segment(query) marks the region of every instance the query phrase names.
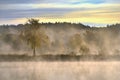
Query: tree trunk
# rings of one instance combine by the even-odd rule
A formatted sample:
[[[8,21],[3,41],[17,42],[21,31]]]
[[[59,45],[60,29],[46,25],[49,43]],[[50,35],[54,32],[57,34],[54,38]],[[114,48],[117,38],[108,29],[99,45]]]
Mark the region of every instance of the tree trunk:
[[[36,56],[36,50],[34,46],[33,51],[33,56]]]

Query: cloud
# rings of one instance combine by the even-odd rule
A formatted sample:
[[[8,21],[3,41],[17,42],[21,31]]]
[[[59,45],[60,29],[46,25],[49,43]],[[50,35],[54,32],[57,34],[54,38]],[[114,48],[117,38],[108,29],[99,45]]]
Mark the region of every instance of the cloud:
[[[95,1],[91,0],[56,0],[58,1],[54,0],[0,0],[0,3],[3,4],[12,4],[25,3],[73,3],[77,2],[82,3],[95,3],[98,2],[96,3],[101,2],[105,0],[93,0]]]
[[[27,18],[13,18],[15,19],[10,19],[0,20],[0,24],[24,24],[27,20]]]
[[[58,1],[54,0],[0,0],[0,4],[27,4],[25,3],[33,4],[31,3],[35,4],[33,3],[40,3],[38,4],[43,3],[60,3],[71,4],[75,4],[88,3],[100,4],[101,3],[116,3],[120,2],[120,0],[56,0]]]
[[[116,3],[120,3],[120,0],[105,0],[106,3],[114,3],[112,4]]]
[[[59,17],[61,17],[66,13],[73,11],[76,11],[73,9],[67,9],[59,8],[61,9],[55,8],[40,8],[36,9],[23,10],[19,9],[21,10],[1,10],[0,17],[2,19],[11,19],[9,18],[13,19],[18,18],[22,18],[37,17],[46,17],[46,18],[50,17],[54,18]]]
[[[25,21],[26,18],[32,18],[30,17],[38,18],[42,20],[42,22],[65,22],[76,22],[91,23],[106,24],[111,23],[115,23],[120,21],[119,17],[120,11],[119,6],[120,8],[120,4],[118,0],[115,1],[111,0],[76,0],[57,0],[59,1],[53,0],[25,0],[18,0],[20,1],[12,0],[0,0],[0,24],[5,23],[20,23],[24,21]],[[22,19],[22,21],[19,20]]]
[[[37,1],[33,0],[0,0],[0,4],[16,4],[21,3],[19,4],[24,3],[35,3]]]

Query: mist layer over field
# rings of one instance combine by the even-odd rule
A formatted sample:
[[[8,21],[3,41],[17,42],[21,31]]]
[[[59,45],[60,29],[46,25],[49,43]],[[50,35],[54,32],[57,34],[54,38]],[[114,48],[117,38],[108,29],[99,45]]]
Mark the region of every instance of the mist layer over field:
[[[0,79],[3,80],[119,80],[120,78],[120,63],[118,62],[10,62],[12,63],[6,62],[0,62]]]
[[[67,54],[84,55],[94,54],[97,55],[118,55],[120,52],[120,26],[119,24],[107,26],[108,27],[103,27],[99,28],[86,26],[82,24],[61,23],[54,23],[56,24],[48,23],[42,23],[44,24],[40,24],[41,30],[42,31],[47,35],[49,40],[48,45],[43,45],[39,48],[37,48],[37,55],[44,54]],[[20,36],[19,36],[21,31],[24,29],[24,25],[21,24],[16,26],[14,25],[6,25],[0,26],[0,54],[21,54],[32,55],[32,49],[25,43],[27,42],[22,41]]]
[[[96,54],[97,58],[101,60],[101,57],[99,58],[97,57],[101,56],[106,56],[107,59],[109,54],[110,55],[117,55],[119,59],[120,49],[120,25],[118,24],[105,27],[101,28],[95,28],[97,27],[91,28],[91,27],[80,24],[62,23],[57,23],[53,24],[49,23],[47,24],[40,24],[41,28],[41,29],[48,37],[48,41],[49,41],[47,45],[43,45],[39,48],[37,48],[37,53],[36,57],[30,56],[28,55],[33,55],[32,53],[32,49],[25,42],[21,40],[20,33],[24,28],[24,25],[18,25],[16,26],[12,25],[10,26],[6,25],[0,26],[0,62],[0,79],[3,80],[118,80],[120,77],[120,67],[119,69],[120,63],[116,61],[116,62],[111,61],[107,62],[91,62],[96,60]],[[56,55],[56,56],[57,58],[54,58],[53,57],[54,61],[50,61],[51,59],[50,55],[49,55],[42,61],[38,55],[40,55],[41,54],[48,54]],[[91,60],[90,54],[91,55],[95,55],[95,56],[92,61],[88,62],[86,61]],[[80,58],[81,61],[75,61],[70,58]],[[84,56],[88,55],[87,57],[83,58],[82,57],[83,61],[81,60],[81,55]],[[67,56],[57,56],[59,54],[63,54],[63,55],[67,54]],[[68,59],[67,61],[63,61],[65,60],[62,58]],[[21,55],[26,55],[24,56],[19,56]],[[60,60],[58,59],[58,62],[57,59],[60,58]],[[44,58],[43,56],[42,59]]]

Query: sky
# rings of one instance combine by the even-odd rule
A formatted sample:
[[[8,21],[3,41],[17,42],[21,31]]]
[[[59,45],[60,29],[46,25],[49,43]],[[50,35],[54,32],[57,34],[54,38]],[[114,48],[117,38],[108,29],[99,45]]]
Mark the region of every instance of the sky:
[[[104,26],[108,24],[111,24],[120,23],[120,0],[0,0],[0,25],[5,24],[22,24],[26,22],[28,18],[35,18],[40,20],[40,22],[60,22],[65,22],[78,23],[82,23],[87,25],[96,26]]]

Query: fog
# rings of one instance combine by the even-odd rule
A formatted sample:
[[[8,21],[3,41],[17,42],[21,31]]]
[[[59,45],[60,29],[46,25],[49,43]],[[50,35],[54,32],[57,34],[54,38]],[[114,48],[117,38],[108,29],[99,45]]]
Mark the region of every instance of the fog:
[[[55,23],[57,24],[42,24],[40,25],[42,30],[42,32],[43,30],[48,37],[50,41],[49,44],[50,45],[44,46],[39,47],[41,48],[37,48],[37,54],[71,54],[84,55],[88,54],[103,55],[118,55],[120,52],[120,35],[119,24],[113,25],[107,27],[99,28],[93,27],[92,29],[91,27],[80,24],[61,23],[60,23]],[[32,54],[32,50],[31,50],[30,46],[27,45],[26,42],[22,41],[19,35],[20,33],[20,32],[24,26],[25,25],[20,26],[22,25],[15,26],[11,25],[13,26],[6,26],[0,27],[1,28],[0,35],[0,54],[28,54],[26,55]]]
[[[8,56],[6,58],[0,61],[0,80],[119,80],[120,78],[120,62],[118,61],[113,60],[98,61],[98,62],[94,60],[90,61],[86,59],[91,56],[85,57],[85,61],[72,61],[66,60],[68,61],[62,61],[62,57],[60,61],[54,60],[56,61],[39,61],[35,61],[33,60],[37,58],[32,57],[33,61],[14,61],[16,60],[15,56],[12,57]],[[108,59],[108,55],[119,55],[120,53],[120,30],[119,25],[113,25],[106,27],[100,28],[96,28],[96,27],[92,28],[88,26],[84,26],[80,24],[69,24],[66,23],[62,24],[41,24],[41,30],[48,36],[49,40],[49,41],[48,45],[41,45],[41,47],[37,49],[37,55],[44,54],[50,54],[57,55],[55,54],[84,55],[93,55],[106,56]],[[15,26],[14,25],[10,26],[1,26],[0,29],[0,52],[1,58],[2,58],[6,57],[1,55],[11,55],[9,54],[17,55],[28,55],[23,58],[28,58],[27,56],[32,54],[32,50],[30,46],[28,46],[26,42],[22,40],[20,36],[20,32],[24,29],[24,25],[19,25]],[[20,57],[20,59],[24,59],[22,58]],[[12,60],[11,62],[8,60]],[[16,57],[19,58],[19,56]]]
[[[12,63],[6,62],[0,62],[0,79],[3,80],[119,80],[120,78],[120,63],[118,62],[10,62]]]

